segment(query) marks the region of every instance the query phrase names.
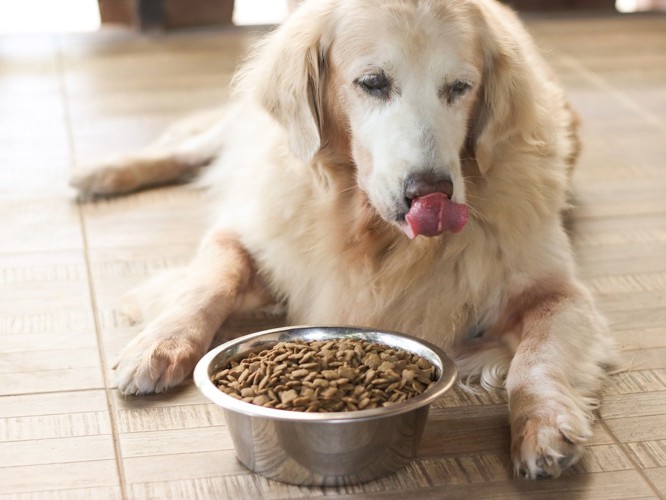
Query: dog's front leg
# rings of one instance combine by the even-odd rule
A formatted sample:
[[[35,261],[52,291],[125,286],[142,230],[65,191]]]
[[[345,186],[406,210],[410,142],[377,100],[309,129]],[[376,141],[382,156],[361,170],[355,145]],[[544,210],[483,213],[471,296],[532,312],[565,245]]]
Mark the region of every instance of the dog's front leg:
[[[605,322],[597,313],[588,292],[579,285],[571,283],[551,286],[542,284],[521,294],[510,314],[515,321],[513,331],[519,340],[514,358],[511,363],[506,382],[509,399],[512,440],[512,456],[516,474],[533,479],[559,476],[563,469],[573,464],[581,457],[585,444],[592,435],[593,413],[605,374],[604,366],[615,362],[615,347],[606,330]]]
[[[163,391],[180,383],[193,369],[196,363],[206,351],[219,328],[231,313],[252,306],[260,306],[268,296],[255,275],[252,259],[233,235],[213,230],[204,240],[194,260],[190,263],[182,281],[173,284],[178,287],[166,308],[147,325],[145,329],[124,348],[115,367],[119,391],[124,394],[144,394]]]

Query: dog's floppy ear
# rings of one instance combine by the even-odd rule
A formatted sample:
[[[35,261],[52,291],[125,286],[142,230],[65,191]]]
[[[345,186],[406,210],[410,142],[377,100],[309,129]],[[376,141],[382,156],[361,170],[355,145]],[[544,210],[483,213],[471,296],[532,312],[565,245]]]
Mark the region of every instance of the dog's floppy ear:
[[[541,142],[538,138],[538,110],[535,97],[534,81],[535,73],[531,67],[525,50],[531,43],[520,24],[506,6],[484,4],[479,13],[479,31],[484,58],[484,68],[480,93],[470,127],[468,143],[475,157],[481,173],[486,173],[495,161],[495,155],[501,152],[503,142],[520,135],[522,139],[532,144]]]
[[[274,32],[259,43],[248,61],[237,76],[234,85],[237,91],[251,92],[256,100],[286,129],[289,148],[294,155],[305,162],[310,162],[321,147],[321,108],[324,72],[324,58],[328,45],[324,39],[332,7],[335,2],[307,3],[301,6]]]

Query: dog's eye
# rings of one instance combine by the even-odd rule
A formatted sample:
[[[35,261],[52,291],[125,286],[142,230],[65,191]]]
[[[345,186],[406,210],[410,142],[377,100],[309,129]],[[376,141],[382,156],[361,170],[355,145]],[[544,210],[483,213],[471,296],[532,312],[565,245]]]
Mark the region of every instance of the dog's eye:
[[[457,80],[451,84],[446,86],[442,93],[444,97],[446,97],[448,103],[451,104],[470,90],[472,86],[468,81]]]
[[[376,74],[365,75],[357,79],[355,82],[362,90],[371,95],[377,97],[384,98],[384,99],[388,98],[390,91],[391,83],[388,77],[383,73]]]

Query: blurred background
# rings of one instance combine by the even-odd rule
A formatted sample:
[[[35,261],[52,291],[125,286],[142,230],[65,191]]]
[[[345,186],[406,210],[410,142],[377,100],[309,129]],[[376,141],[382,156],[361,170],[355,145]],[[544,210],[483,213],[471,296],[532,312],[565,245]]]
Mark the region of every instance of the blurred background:
[[[0,0],[0,33],[73,32],[86,32],[98,30],[103,25],[124,25],[143,30],[190,28],[199,26],[242,25],[262,25],[279,23],[286,17],[289,9],[296,6],[300,0],[57,0]],[[523,11],[589,10],[628,13],[653,10],[666,10],[666,0],[513,0],[505,2]]]

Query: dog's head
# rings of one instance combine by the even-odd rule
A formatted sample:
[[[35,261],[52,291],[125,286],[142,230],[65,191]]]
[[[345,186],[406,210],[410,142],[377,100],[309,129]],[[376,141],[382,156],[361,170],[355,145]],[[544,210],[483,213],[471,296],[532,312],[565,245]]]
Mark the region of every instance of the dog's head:
[[[256,54],[237,82],[238,87],[249,87],[263,106],[287,131],[291,152],[306,163],[333,155],[348,158],[355,168],[356,182],[378,214],[385,220],[401,227],[411,238],[418,234],[432,236],[461,230],[467,220],[466,181],[461,157],[475,157],[480,175],[489,169],[501,141],[527,125],[532,100],[528,68],[509,22],[494,19],[501,7],[473,0],[458,2],[443,0],[309,0],[260,45]]]

